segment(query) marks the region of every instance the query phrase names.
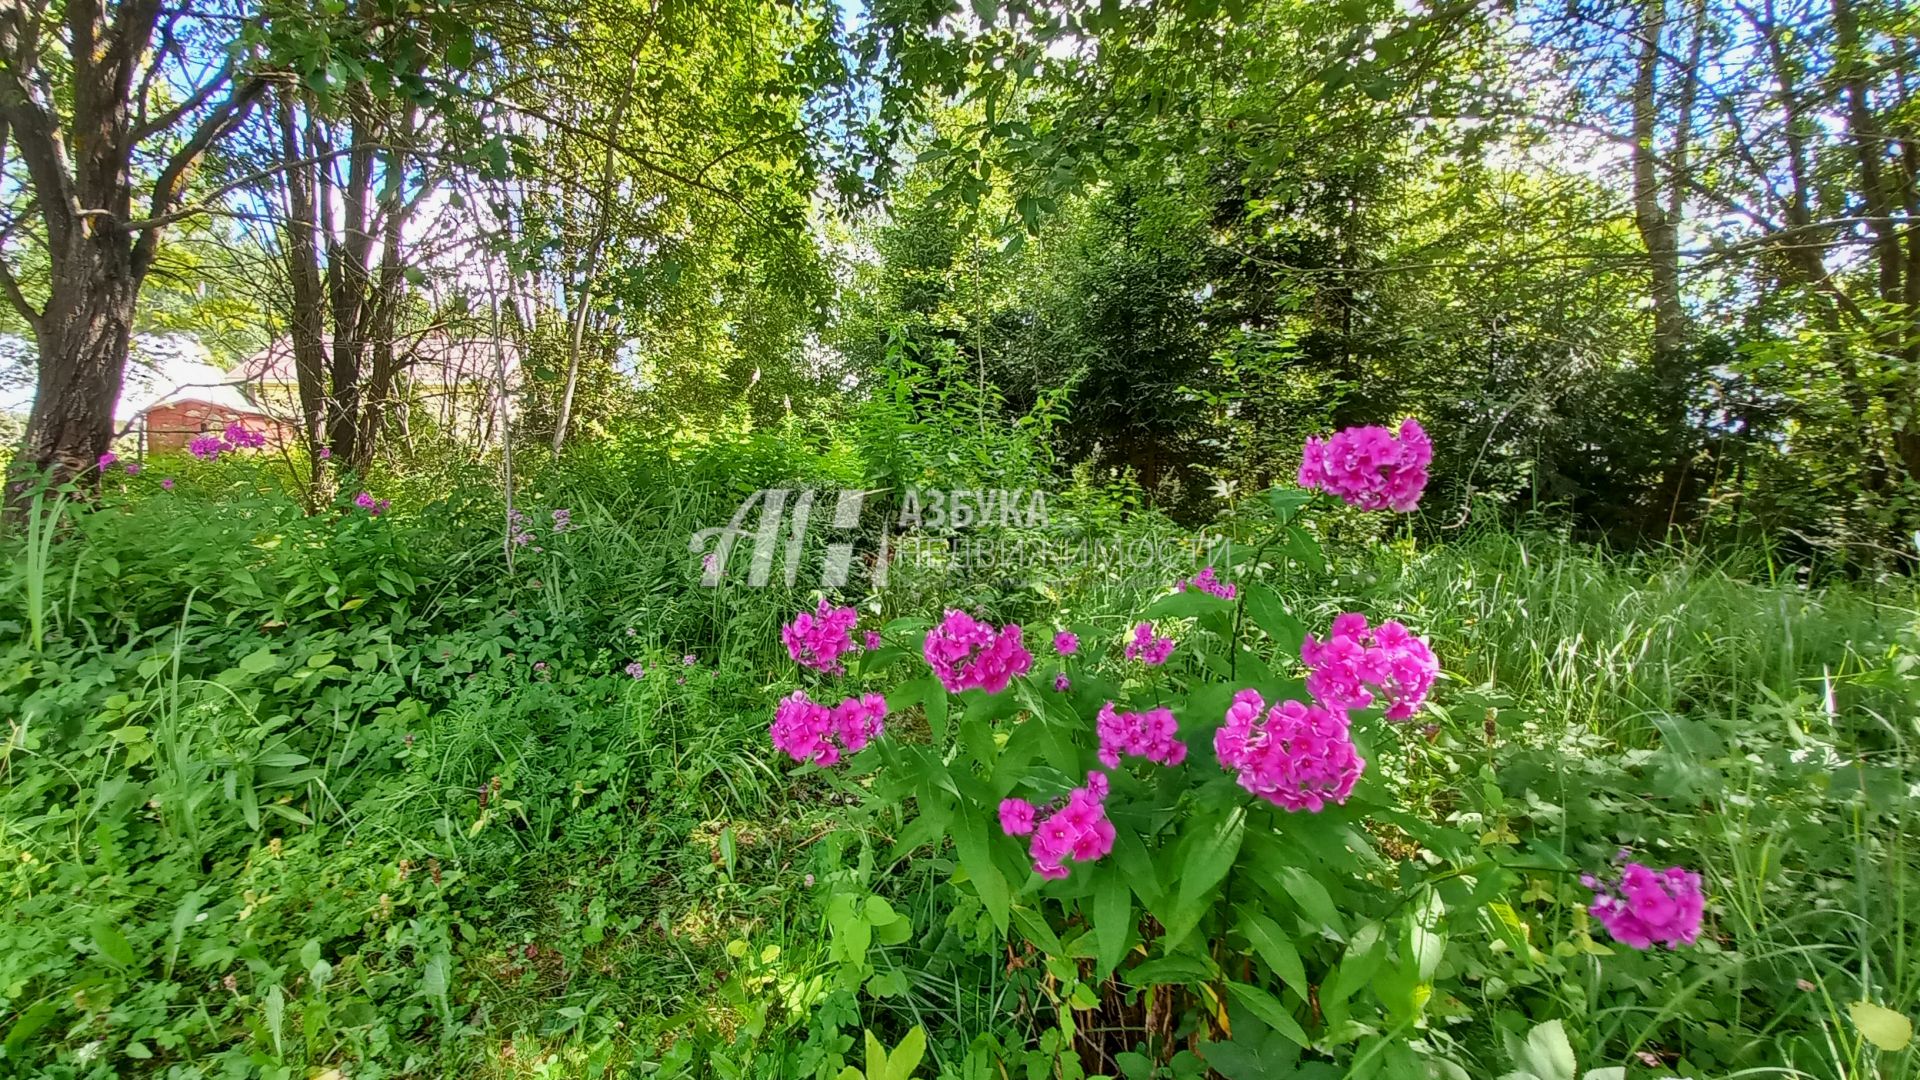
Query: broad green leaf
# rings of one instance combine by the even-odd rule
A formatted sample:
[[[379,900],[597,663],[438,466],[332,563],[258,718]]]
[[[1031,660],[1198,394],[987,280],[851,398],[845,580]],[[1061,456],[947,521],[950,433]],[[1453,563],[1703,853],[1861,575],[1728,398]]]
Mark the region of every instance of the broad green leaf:
[[[1233,610],[1234,602],[1197,589],[1188,589],[1161,597],[1150,604],[1141,615],[1147,619],[1196,617],[1212,613]]]
[[[1386,957],[1385,936],[1379,922],[1369,922],[1361,927],[1353,936],[1342,959],[1320,993],[1322,1001],[1344,1002],[1369,981]]]
[[[132,966],[135,958],[133,950],[127,940],[103,913],[93,923],[91,929],[92,938],[101,955],[116,965],[122,967]]]
[[[1246,815],[1244,808],[1236,806],[1223,814],[1196,816],[1189,819],[1188,828],[1181,840],[1176,866],[1177,894],[1164,919],[1166,947],[1175,946],[1192,932],[1209,909],[1212,896],[1237,859],[1245,829]]]
[[[238,667],[251,674],[261,674],[278,666],[280,658],[274,654],[271,646],[262,646],[240,660]]]
[[[1008,929],[1010,914],[1010,900],[1008,886],[999,868],[992,860],[986,818],[979,813],[963,813],[953,834],[960,862],[999,932],[1004,935]]]
[[[1276,1032],[1304,1048],[1310,1046],[1310,1040],[1302,1026],[1277,998],[1262,988],[1244,983],[1228,981],[1226,985],[1232,996],[1263,1022],[1273,1028]]]
[[[1248,615],[1256,625],[1274,639],[1276,653],[1289,658],[1297,656],[1306,632],[1304,624],[1290,613],[1281,599],[1267,585],[1253,584],[1247,591],[1246,602]]]
[[[1422,899],[1415,907],[1409,919],[1407,949],[1415,964],[1420,981],[1431,981],[1444,955],[1446,940],[1441,922],[1446,907],[1436,891],[1427,888]]]
[[[921,1025],[915,1025],[901,1040],[888,1057],[884,1080],[910,1080],[925,1054],[926,1048],[926,1035]]]
[[[1518,1069],[1542,1080],[1576,1080],[1576,1060],[1561,1021],[1556,1019],[1535,1026],[1523,1041],[1509,1032],[1504,1036],[1509,1054]]]
[[[1240,912],[1240,929],[1256,953],[1284,983],[1305,997],[1309,988],[1302,961],[1295,946],[1276,922],[1264,914],[1243,907]]]
[[[284,1053],[282,1045],[282,1034],[285,1006],[284,992],[277,983],[269,989],[264,998],[263,1007],[267,1028],[274,1044],[276,1055]]]
[[[1102,872],[1096,883],[1092,904],[1092,923],[1097,949],[1098,973],[1102,976],[1110,974],[1123,958],[1132,922],[1132,890],[1121,872],[1110,866]]]
[[[1177,983],[1211,982],[1218,974],[1218,968],[1208,960],[1190,955],[1174,955],[1149,961],[1127,970],[1123,975],[1130,985],[1141,987]]]
[[[1856,1027],[1867,1040],[1882,1051],[1895,1052],[1905,1049],[1912,1041],[1913,1025],[1907,1016],[1883,1006],[1862,1000],[1849,1004],[1849,1013]]]

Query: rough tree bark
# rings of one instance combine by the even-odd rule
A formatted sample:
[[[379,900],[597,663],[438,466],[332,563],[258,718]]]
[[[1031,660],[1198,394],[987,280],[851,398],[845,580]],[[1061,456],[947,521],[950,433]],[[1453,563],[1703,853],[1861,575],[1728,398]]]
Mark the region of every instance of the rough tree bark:
[[[178,12],[164,12],[160,0],[128,0],[106,4],[77,0],[64,6],[64,28],[49,26],[50,10],[32,0],[0,0],[0,145],[16,150],[26,168],[49,265],[47,297],[37,308],[0,252],[0,290],[32,330],[38,351],[37,393],[7,487],[8,504],[16,505],[40,483],[87,479],[112,439],[112,417],[127,363],[139,290],[152,264],[163,227],[191,213],[180,207],[181,194],[202,156],[248,113],[264,86],[255,79],[235,83],[230,65],[169,107],[149,116],[160,60],[179,45],[170,30]],[[149,184],[135,180],[133,163],[137,152],[173,146]],[[167,31],[155,58],[154,35],[164,25]],[[49,49],[66,54],[49,60]]]

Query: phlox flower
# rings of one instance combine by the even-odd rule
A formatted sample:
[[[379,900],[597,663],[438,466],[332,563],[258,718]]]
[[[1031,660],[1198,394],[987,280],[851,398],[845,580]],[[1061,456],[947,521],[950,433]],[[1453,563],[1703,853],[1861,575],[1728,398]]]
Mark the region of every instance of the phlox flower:
[[[839,657],[854,648],[850,633],[858,619],[858,612],[851,606],[834,607],[823,597],[813,613],[802,612],[782,628],[782,638],[792,659],[804,666],[823,672],[839,672],[844,669]]]
[[[203,434],[192,439],[188,446],[189,453],[199,459],[208,461],[217,460],[220,455],[233,448],[217,435]]]
[[[1138,659],[1148,666],[1158,666],[1166,662],[1175,647],[1174,638],[1156,636],[1152,624],[1144,621],[1132,627],[1132,635],[1124,649],[1124,657],[1129,660]]]
[[[881,634],[873,630],[866,630],[863,637],[864,648],[868,651],[877,651],[883,646],[883,640]]]
[[[952,693],[980,687],[990,693],[999,693],[1005,689],[1013,677],[1025,674],[1031,669],[1031,655],[1021,643],[1022,631],[1018,624],[1009,624],[997,630],[990,624],[975,619],[960,610],[949,610],[942,622],[928,632],[923,647],[924,657],[944,688]]]
[[[127,476],[136,476],[142,471],[142,465],[136,461],[129,461],[124,467],[124,471]]]
[[[390,500],[384,499],[377,499],[366,491],[361,491],[354,500],[355,505],[366,511],[371,516],[376,517],[386,511],[390,505]]]
[[[1397,436],[1387,428],[1376,426],[1351,426],[1327,438],[1309,437],[1305,444],[1297,481],[1304,488],[1327,491],[1361,510],[1413,511],[1428,480],[1427,467],[1433,458],[1432,442],[1418,423],[1410,417],[1401,424]]]
[[[1004,833],[1010,836],[1029,836],[1034,830],[1037,810],[1031,802],[1017,798],[1007,798],[999,804],[998,812],[1000,824]]]
[[[174,486],[174,479],[171,477],[164,477],[161,482],[161,486],[164,490],[171,491]]]
[[[1389,620],[1371,629],[1364,615],[1349,612],[1336,617],[1324,642],[1309,634],[1302,643],[1301,658],[1310,670],[1306,682],[1309,693],[1325,708],[1343,710],[1368,707],[1374,703],[1376,692],[1387,701],[1385,717],[1398,722],[1412,718],[1426,699],[1439,673],[1439,662],[1426,641],[1407,630],[1400,622]]]
[[[1069,792],[1065,805],[1034,825],[1029,850],[1035,873],[1054,881],[1069,876],[1065,861],[1092,862],[1111,852],[1116,833],[1103,808],[1109,785],[1103,773],[1089,773],[1087,784]],[[1004,829],[1006,806],[1004,802],[1002,808]]]
[[[223,434],[224,441],[230,449],[257,449],[265,446],[267,440],[264,433],[251,431],[236,421],[228,425]]]
[[[1636,862],[1627,862],[1618,881],[1603,881],[1592,875],[1582,875],[1581,882],[1597,893],[1589,911],[1617,941],[1643,951],[1657,942],[1673,949],[1696,941],[1705,908],[1701,875],[1675,866],[1660,872]]]
[[[1068,690],[1071,684],[1069,677],[1064,671],[1056,674],[1053,684],[1054,688],[1057,692],[1064,692]]]
[[[118,460],[117,455],[110,451],[100,455],[97,460],[97,465],[99,469],[103,471]]]
[[[843,752],[857,752],[884,731],[885,699],[879,694],[867,694],[857,698],[848,698],[832,708],[808,700],[803,690],[795,692],[777,704],[769,734],[775,747],[800,762],[809,762],[828,767],[838,763]]]
[[[694,666],[697,662],[697,657],[693,654],[685,654],[682,658],[683,665],[688,666]]]
[[[1250,689],[1238,692],[1215,736],[1215,752],[1224,767],[1236,773],[1238,782],[1246,790],[1288,811],[1320,812],[1328,803],[1343,804],[1366,766],[1351,740],[1344,711],[1287,700],[1268,708],[1258,692]]]
[[[324,446],[319,448],[318,453],[318,458],[323,461],[331,459],[332,453],[330,448]]]
[[[1180,764],[1186,758],[1187,746],[1176,738],[1177,722],[1171,710],[1163,706],[1143,712],[1119,713],[1110,700],[1101,707],[1096,723],[1100,761],[1109,768],[1118,767],[1125,754],[1172,766]]]
[[[508,513],[508,531],[511,542],[516,546],[527,546],[534,538],[530,528],[530,521],[526,515],[517,508],[509,508]]]
[[[1053,636],[1053,647],[1056,653],[1063,657],[1071,656],[1077,653],[1079,646],[1078,636],[1069,631],[1060,631]]]
[[[1206,566],[1193,579],[1176,582],[1176,591],[1184,591],[1190,587],[1224,599],[1233,600],[1237,594],[1237,585],[1217,580],[1215,569],[1211,566]]]

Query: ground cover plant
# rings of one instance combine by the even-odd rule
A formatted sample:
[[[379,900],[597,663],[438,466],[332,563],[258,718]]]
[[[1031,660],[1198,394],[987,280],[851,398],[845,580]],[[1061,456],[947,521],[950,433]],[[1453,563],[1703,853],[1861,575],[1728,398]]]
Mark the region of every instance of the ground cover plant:
[[[131,0],[0,0],[0,1077],[312,1080],[705,1077],[795,1080],[1920,1080],[1920,870],[1911,838],[1920,783],[1920,6],[1904,0]]]
[[[1102,568],[1086,583],[991,584],[897,573],[887,590],[829,598],[799,587],[705,589],[684,537],[730,510],[733,491],[642,479],[596,485],[621,501],[596,506],[572,473],[550,476],[554,499],[523,498],[512,574],[496,528],[505,511],[485,487],[428,485],[376,514],[351,497],[312,517],[255,465],[185,460],[142,469],[94,508],[48,501],[15,554],[6,756],[8,1061],[47,1075],[773,1075],[1148,1076],[1383,1075],[1905,1075],[1907,731],[1915,710],[1911,595],[1709,563],[1696,554],[1607,557],[1545,534],[1489,533],[1453,544],[1321,544],[1330,497],[1286,487],[1236,507],[1225,559],[1142,582]],[[1698,873],[1703,909],[1642,928],[1593,908],[1599,896],[1648,912],[1635,864]]]

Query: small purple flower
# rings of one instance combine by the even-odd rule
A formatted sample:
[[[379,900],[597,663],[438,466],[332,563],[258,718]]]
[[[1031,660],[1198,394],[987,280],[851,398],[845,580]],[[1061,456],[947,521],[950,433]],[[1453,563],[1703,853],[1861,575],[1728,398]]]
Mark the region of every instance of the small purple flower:
[[[1035,829],[1036,807],[1028,801],[1017,798],[1007,798],[1000,803],[998,809],[999,820],[1004,833],[1010,836],[1029,836]]]
[[[1070,686],[1070,680],[1068,676],[1064,671],[1056,674],[1053,684],[1054,688],[1057,692],[1064,692],[1068,690]]]
[[[869,630],[864,633],[864,644],[867,651],[876,651],[882,647],[882,637],[877,631]]]
[[[390,505],[390,500],[384,499],[377,499],[366,491],[361,491],[356,497],[354,501],[357,506],[367,511],[370,516],[376,517],[385,512]]]
[[[1060,631],[1054,636],[1053,643],[1056,654],[1063,656],[1071,656],[1078,652],[1079,642],[1077,635],[1068,631]]]
[[[706,572],[711,573],[717,572],[718,566],[718,559],[716,554],[711,552],[704,555],[701,560],[703,568]]]
[[[141,463],[129,461],[124,467],[125,474],[128,476],[135,476],[139,474],[142,468]]]
[[[559,533],[569,531],[572,527],[569,509],[557,508],[552,511],[552,532]]]
[[[332,454],[330,448],[323,446],[318,450],[318,458],[323,461],[331,459]]]
[[[227,442],[217,435],[203,434],[192,439],[188,447],[189,453],[198,459],[209,461],[217,460],[221,454],[233,448]]]
[[[633,679],[638,680],[644,677],[645,669],[642,663],[636,660],[625,666],[625,673]]]
[[[161,486],[164,490],[171,491],[174,487],[174,479],[170,477],[162,478]]]
[[[686,654],[682,659],[683,664],[687,666],[694,666],[697,662],[697,657],[693,654]]]
[[[117,455],[110,451],[100,455],[97,460],[98,468],[103,471],[118,460]]]

